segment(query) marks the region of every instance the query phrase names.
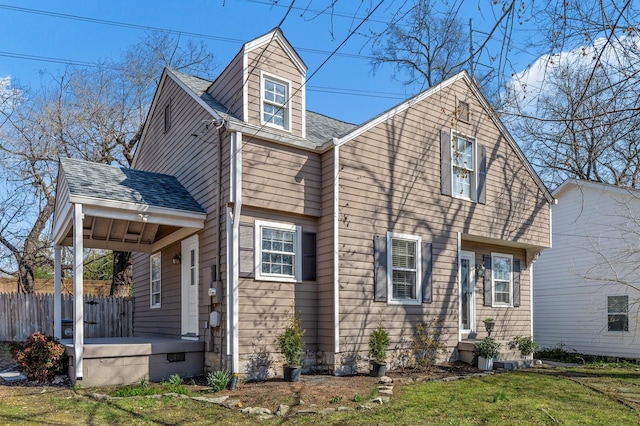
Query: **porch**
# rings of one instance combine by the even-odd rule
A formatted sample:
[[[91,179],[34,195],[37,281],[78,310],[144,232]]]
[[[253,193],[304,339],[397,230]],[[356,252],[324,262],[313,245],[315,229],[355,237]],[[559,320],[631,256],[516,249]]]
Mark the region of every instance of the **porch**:
[[[82,352],[83,356],[82,374],[76,374],[75,351],[72,338],[60,340],[69,356],[69,367],[68,374],[73,383],[78,383],[84,387],[133,384],[146,380],[155,382],[164,380],[177,373],[182,378],[198,376],[204,373],[204,342],[164,337],[121,337],[117,338],[95,338],[85,339]]]

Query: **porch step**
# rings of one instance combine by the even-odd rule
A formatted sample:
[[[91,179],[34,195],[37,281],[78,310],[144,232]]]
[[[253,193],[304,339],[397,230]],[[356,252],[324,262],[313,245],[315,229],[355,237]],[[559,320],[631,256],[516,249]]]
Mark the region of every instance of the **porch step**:
[[[474,357],[473,348],[474,350],[474,344],[479,340],[475,340],[467,339],[469,340],[460,341],[458,344],[458,360],[459,360],[468,364],[473,365]]]

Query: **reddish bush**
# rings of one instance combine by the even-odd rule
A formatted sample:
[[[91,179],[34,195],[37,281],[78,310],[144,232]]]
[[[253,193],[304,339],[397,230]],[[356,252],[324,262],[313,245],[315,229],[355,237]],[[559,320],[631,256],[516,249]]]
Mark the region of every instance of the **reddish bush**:
[[[56,375],[64,372],[68,359],[63,345],[53,336],[47,336],[38,331],[33,333],[27,340],[21,348],[16,349],[13,353],[13,357],[17,362],[27,377],[31,380],[39,382],[51,382]]]

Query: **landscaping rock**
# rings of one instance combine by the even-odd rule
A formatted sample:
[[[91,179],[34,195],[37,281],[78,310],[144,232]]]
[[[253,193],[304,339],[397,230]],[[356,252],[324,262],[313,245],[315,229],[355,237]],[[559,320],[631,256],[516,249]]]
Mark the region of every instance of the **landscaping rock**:
[[[191,398],[194,400],[205,402],[218,404],[222,405],[228,398],[229,400],[229,396],[222,396],[214,398],[204,397],[200,397],[196,396]]]
[[[284,404],[280,404],[275,414],[280,417],[286,417],[290,409],[290,407],[289,406]]]

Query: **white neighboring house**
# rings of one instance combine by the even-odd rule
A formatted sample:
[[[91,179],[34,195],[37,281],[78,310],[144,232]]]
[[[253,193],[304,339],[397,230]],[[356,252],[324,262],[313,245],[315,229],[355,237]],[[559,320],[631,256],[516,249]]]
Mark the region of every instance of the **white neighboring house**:
[[[640,251],[640,192],[605,184],[570,179],[564,182],[553,194],[558,203],[552,207],[552,248],[545,250],[535,264],[533,292],[534,340],[544,348],[552,348],[561,343],[568,349],[586,354],[628,358],[640,358],[640,336],[638,332],[638,305],[640,301]]]

